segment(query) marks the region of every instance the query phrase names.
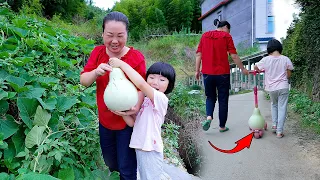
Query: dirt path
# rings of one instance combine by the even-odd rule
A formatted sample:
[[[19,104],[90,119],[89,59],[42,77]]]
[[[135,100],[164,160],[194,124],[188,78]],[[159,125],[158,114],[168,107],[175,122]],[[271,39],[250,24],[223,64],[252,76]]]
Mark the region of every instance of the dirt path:
[[[230,180],[234,179],[241,180],[314,180],[320,180],[320,137],[301,129],[298,122],[299,118],[291,113],[289,113],[284,132],[286,136],[279,140],[270,130],[265,132],[264,136],[260,139],[253,139],[250,149],[245,149],[237,154],[227,154],[221,153],[215,150],[208,144],[208,140],[221,149],[231,149],[235,147],[235,142],[250,133],[248,126],[248,120],[252,113],[253,107],[253,93],[231,96],[229,106],[229,116],[227,124],[231,131],[223,133],[219,133],[218,128],[218,123],[217,110],[215,110],[215,120],[208,131],[203,133],[203,154],[205,162],[203,162],[200,174],[202,179],[207,180]],[[259,92],[259,107],[268,124],[269,129],[271,125],[271,114],[269,101],[265,100],[263,92]]]

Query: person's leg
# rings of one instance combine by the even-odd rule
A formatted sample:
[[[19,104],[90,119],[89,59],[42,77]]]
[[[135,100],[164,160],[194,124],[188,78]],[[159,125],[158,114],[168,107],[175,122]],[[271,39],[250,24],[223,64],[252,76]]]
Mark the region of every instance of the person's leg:
[[[272,91],[268,94],[270,95],[271,107],[272,123],[272,130],[275,132],[277,128],[278,124],[278,101],[279,91]]]
[[[287,113],[287,109],[289,94],[289,89],[281,89],[280,91],[279,89],[278,106],[278,120],[277,131],[277,135],[282,134],[283,134],[283,129],[286,118]]]
[[[117,131],[117,141],[116,139],[117,147],[117,154],[118,164],[120,175],[120,179],[123,180],[136,180],[137,178],[137,165],[135,149],[133,149],[129,147],[131,136],[133,129],[132,127],[126,126],[126,128],[122,130]]]
[[[100,145],[105,164],[108,166],[110,171],[119,171],[118,167],[117,156],[116,134],[116,132],[112,130],[110,130],[104,127],[99,123],[99,127]]]
[[[219,75],[215,76],[217,84],[218,94],[219,112],[220,130],[224,130],[226,129],[225,125],[227,121],[228,115],[228,103],[229,97],[230,79],[230,75],[226,74],[224,75]]]
[[[163,160],[163,156],[161,153],[154,151],[148,151],[136,150],[138,165],[138,167],[140,175],[141,180],[169,180],[171,179],[169,175],[164,171],[163,166],[164,162]]]
[[[204,130],[208,130],[210,127],[211,122],[213,118],[213,114],[215,106],[216,98],[216,85],[214,81],[213,82],[213,77],[212,75],[208,75],[204,74],[203,77],[205,90],[206,100],[206,113],[207,119],[208,120],[204,121],[202,125]]]
[[[211,75],[205,75],[205,74],[203,75],[204,81],[205,92],[206,98],[206,111],[207,119],[212,119],[216,101],[216,85],[214,81],[213,80],[213,76]]]

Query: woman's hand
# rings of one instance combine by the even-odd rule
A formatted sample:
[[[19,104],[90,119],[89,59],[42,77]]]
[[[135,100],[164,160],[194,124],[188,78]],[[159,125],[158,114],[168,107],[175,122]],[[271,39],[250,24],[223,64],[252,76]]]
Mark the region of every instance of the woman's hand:
[[[197,79],[199,82],[201,74],[198,70],[195,74],[196,81]]]
[[[249,72],[245,67],[242,71],[243,74],[245,75],[249,75]]]
[[[130,110],[124,111],[110,111],[117,115],[120,116],[129,116],[137,113],[139,109],[134,106],[134,108],[133,106]]]
[[[95,74],[98,76],[103,76],[106,72],[107,71],[112,71],[112,67],[109,65],[105,63],[101,63],[95,70]]]
[[[113,67],[116,68],[120,68],[120,67],[123,62],[123,61],[117,58],[110,58],[108,64]]]

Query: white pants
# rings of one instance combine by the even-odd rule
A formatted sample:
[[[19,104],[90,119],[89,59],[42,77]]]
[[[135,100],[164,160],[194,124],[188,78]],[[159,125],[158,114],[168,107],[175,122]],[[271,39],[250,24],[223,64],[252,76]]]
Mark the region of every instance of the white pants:
[[[163,167],[164,162],[163,159],[163,154],[155,151],[144,151],[136,149],[136,152],[137,164],[140,177],[140,180],[171,180],[170,176],[168,174],[164,172]]]
[[[283,133],[283,129],[286,118],[287,113],[287,109],[289,94],[289,89],[282,89],[278,90],[269,92],[270,94],[271,106],[272,118],[273,126],[277,126],[277,133]]]

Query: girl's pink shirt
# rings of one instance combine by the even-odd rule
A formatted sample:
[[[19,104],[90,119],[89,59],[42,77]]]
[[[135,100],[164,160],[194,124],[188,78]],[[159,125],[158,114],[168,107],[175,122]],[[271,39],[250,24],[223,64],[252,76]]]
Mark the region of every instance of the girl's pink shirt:
[[[265,57],[256,64],[260,71],[261,70],[265,70],[265,90],[268,91],[275,91],[281,89],[289,88],[289,85],[287,75],[287,70],[292,70],[294,69],[293,65],[291,61],[288,57],[282,55],[280,56],[269,56]]]
[[[155,151],[163,153],[163,142],[161,136],[161,127],[164,122],[165,116],[167,112],[168,104],[168,99],[165,94],[161,92],[154,89],[154,103],[146,96],[140,110],[137,115],[133,130],[129,147],[146,151]]]

